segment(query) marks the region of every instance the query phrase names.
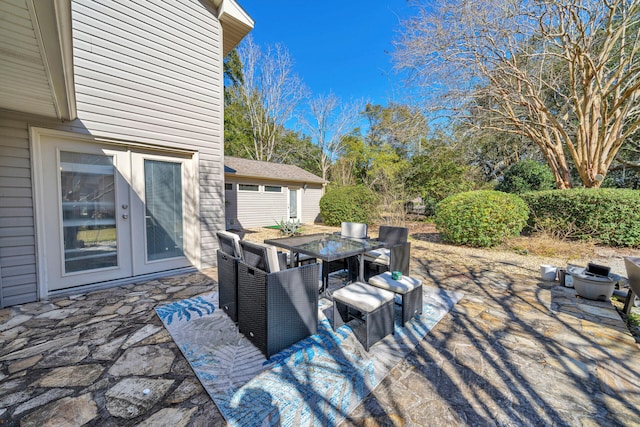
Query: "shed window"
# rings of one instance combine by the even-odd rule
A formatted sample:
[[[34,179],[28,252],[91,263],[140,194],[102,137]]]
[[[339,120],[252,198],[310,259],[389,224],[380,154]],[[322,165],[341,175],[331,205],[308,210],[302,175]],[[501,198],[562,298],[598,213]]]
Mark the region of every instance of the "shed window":
[[[282,191],[282,187],[280,186],[275,186],[265,185],[264,187],[264,191],[266,192],[270,192],[281,193]]]
[[[239,184],[239,190],[246,191],[255,191],[255,192],[259,191],[259,186],[255,184]]]

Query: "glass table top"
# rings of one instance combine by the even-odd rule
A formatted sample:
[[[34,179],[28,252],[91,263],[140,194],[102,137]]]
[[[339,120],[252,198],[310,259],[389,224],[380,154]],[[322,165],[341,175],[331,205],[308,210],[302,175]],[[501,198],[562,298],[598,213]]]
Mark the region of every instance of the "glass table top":
[[[336,234],[315,234],[309,235],[265,240],[265,244],[270,244],[296,252],[305,254],[328,261],[334,260],[360,254],[370,250],[382,247],[385,243],[374,240],[346,238]]]

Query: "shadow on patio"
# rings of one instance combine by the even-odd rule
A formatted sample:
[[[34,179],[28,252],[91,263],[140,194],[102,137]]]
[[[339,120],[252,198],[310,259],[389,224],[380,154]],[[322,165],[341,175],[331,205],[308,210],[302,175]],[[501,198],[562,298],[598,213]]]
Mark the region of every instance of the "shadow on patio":
[[[640,418],[640,354],[638,346],[611,304],[577,299],[574,291],[548,282],[540,282],[536,274],[514,274],[496,273],[491,260],[480,257],[469,259],[467,265],[452,261],[446,245],[441,245],[426,259],[414,259],[413,273],[423,276],[425,285],[464,292],[465,296],[419,345],[351,416],[354,421],[362,417],[371,417],[389,423],[399,420],[418,425],[583,425],[588,422],[603,425],[634,425]]]
[[[364,425],[373,421],[381,425],[477,425],[496,424],[519,425],[579,425],[590,422],[602,425],[632,425],[640,418],[640,351],[611,305],[586,303],[572,295],[572,290],[538,281],[536,272],[525,271],[520,274],[497,273],[491,262],[480,257],[458,260],[442,244],[425,259],[413,258],[413,274],[422,277],[425,285],[464,292],[464,297],[454,308],[348,417],[345,425]],[[149,425],[225,425],[222,417],[152,309],[157,305],[216,290],[216,270],[195,273],[0,310],[0,425],[35,426],[54,421],[59,425],[88,424]],[[140,398],[142,389],[149,389],[148,398]]]

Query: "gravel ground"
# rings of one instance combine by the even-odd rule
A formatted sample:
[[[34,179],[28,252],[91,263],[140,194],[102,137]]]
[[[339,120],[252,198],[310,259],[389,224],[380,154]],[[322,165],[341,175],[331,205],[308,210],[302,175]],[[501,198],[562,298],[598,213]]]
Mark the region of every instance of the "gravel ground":
[[[626,277],[623,256],[640,256],[640,250],[625,248],[615,248],[599,246],[590,243],[572,242],[534,237],[521,237],[497,248],[485,249],[456,246],[443,243],[432,224],[420,222],[408,222],[412,246],[412,260],[425,259],[436,256],[443,256],[452,260],[459,259],[461,263],[477,262],[481,264],[491,264],[494,269],[522,274],[526,273],[539,274],[540,265],[547,264],[565,268],[568,264],[585,266],[590,262],[610,266],[612,272]],[[246,229],[245,239],[262,243],[264,239],[280,237],[279,230],[264,228]],[[315,224],[305,224],[302,230],[303,234],[339,231],[339,228]],[[369,236],[376,237],[378,226],[370,227]]]
[[[411,254],[411,270],[428,271],[429,265],[443,261],[450,266],[460,266],[461,271],[470,269],[483,273],[489,271],[498,275],[507,274],[515,277],[519,276],[540,277],[540,265],[549,264],[558,267],[565,267],[569,264],[585,266],[590,262],[611,267],[611,272],[627,278],[623,256],[640,256],[640,250],[635,249],[598,246],[592,243],[575,242],[541,237],[518,237],[499,247],[489,249],[473,248],[452,245],[442,242],[433,224],[421,222],[408,222],[405,226],[410,228]],[[246,229],[244,238],[250,241],[261,242],[266,239],[282,237],[279,230],[263,228]],[[332,227],[315,224],[304,224],[302,234],[307,234],[339,231],[339,227]],[[640,326],[629,328],[640,343]],[[374,226],[369,228],[369,236],[374,237],[378,236],[378,227]],[[625,302],[614,298],[611,302],[621,310]],[[632,312],[640,315],[640,307],[632,308]]]

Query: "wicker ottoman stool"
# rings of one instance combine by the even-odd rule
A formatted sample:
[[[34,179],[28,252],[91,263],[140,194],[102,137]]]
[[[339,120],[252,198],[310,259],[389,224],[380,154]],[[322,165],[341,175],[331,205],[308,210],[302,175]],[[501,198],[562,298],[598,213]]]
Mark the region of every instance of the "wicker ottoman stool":
[[[384,273],[374,276],[369,279],[369,284],[373,286],[393,292],[402,296],[402,326],[415,315],[422,313],[423,299],[422,284],[421,280],[404,275],[398,280],[393,280],[391,272],[384,272]]]
[[[335,291],[332,295],[333,299],[333,329],[335,330],[346,322],[353,318],[361,318],[365,324],[365,337],[355,335],[368,352],[369,347],[387,335],[394,332],[394,293],[359,282],[355,282]]]

